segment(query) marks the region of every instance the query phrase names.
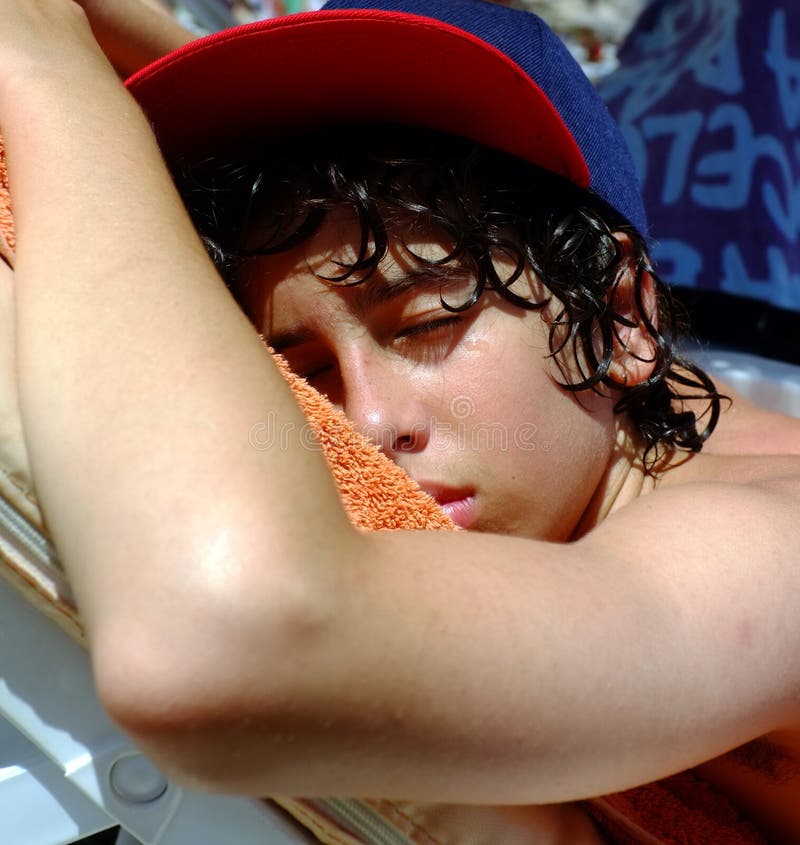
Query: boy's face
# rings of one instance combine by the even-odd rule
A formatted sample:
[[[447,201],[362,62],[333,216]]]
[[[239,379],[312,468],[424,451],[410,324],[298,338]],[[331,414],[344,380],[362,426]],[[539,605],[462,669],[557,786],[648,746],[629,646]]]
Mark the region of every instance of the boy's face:
[[[365,283],[350,287],[333,287],[317,277],[341,275],[340,261],[353,261],[357,227],[334,215],[316,237],[291,251],[251,261],[240,298],[257,327],[297,372],[342,409],[347,417],[442,505],[462,528],[550,540],[570,539],[609,462],[617,433],[610,400],[584,391],[579,400],[556,384],[557,372],[548,356],[547,327],[539,312],[522,310],[489,291],[468,311],[456,315],[441,306],[440,293],[451,306],[461,304],[474,288],[474,278],[457,272],[447,277],[425,274],[401,245],[392,244],[377,273]],[[434,259],[445,255],[445,245],[438,239],[406,235],[406,246],[419,255]],[[514,291],[541,299],[541,291],[531,276],[516,281]]]

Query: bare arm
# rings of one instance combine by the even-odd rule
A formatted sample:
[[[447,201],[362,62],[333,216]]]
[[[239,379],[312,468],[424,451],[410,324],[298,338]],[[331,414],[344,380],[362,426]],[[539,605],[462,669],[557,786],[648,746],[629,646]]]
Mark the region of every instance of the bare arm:
[[[255,574],[234,613],[212,638],[195,634],[196,661],[188,651],[167,653],[172,681],[157,677],[153,706],[134,698],[141,673],[118,679],[116,711],[141,743],[183,775],[208,786],[245,792],[342,793],[446,801],[546,803],[609,793],[686,769],[765,733],[798,727],[796,652],[800,644],[796,615],[796,496],[705,484],[692,493],[658,494],[611,521],[591,539],[566,547],[485,535],[400,534],[368,537],[362,547],[341,548],[330,561],[339,576],[319,600],[327,615],[305,614],[271,640],[261,610],[276,605],[267,576]],[[714,527],[681,515],[687,510],[714,515]]]
[[[246,433],[269,409],[286,431],[303,427],[295,402],[212,268],[178,201],[146,123],[93,43],[86,22],[67,0],[36,0],[24,5],[1,0],[0,30],[18,49],[5,54],[0,97],[18,225],[18,344],[23,416],[36,485],[86,619],[100,692],[112,715],[172,772],[212,788],[260,793],[343,793],[468,801],[543,802],[607,792],[685,767],[788,722],[799,691],[794,659],[800,648],[800,623],[790,598],[798,593],[797,487],[746,488],[731,482],[696,487],[690,499],[667,490],[636,503],[579,544],[558,545],[479,535],[358,534],[347,524],[322,458],[301,443],[254,453]]]
[[[97,48],[79,8],[66,0],[38,0],[27,4],[4,3],[1,32],[9,45],[0,82],[0,107],[6,139],[17,226],[16,278],[19,364],[24,421],[37,487],[62,555],[73,576],[90,630],[113,618],[116,586],[147,571],[141,586],[158,597],[157,580],[191,576],[189,583],[219,582],[212,568],[203,569],[210,536],[221,560],[228,554],[248,567],[239,547],[241,528],[261,522],[260,498],[271,476],[291,486],[289,469],[256,459],[246,433],[265,410],[266,396],[301,426],[298,408],[257,338],[214,271],[177,198],[145,120]],[[321,503],[339,501],[318,455],[309,452],[309,478]],[[203,517],[183,495],[193,487],[212,508]],[[163,564],[141,566],[149,555],[139,542],[146,535]],[[178,551],[176,527],[192,547]],[[290,545],[307,540],[289,538],[287,547],[275,551],[291,558]],[[115,488],[121,493],[113,504],[102,491]],[[242,510],[235,489],[253,502]],[[302,519],[311,522],[310,503]],[[346,525],[343,514],[331,521]]]
[[[8,52],[0,93],[18,235],[16,262],[19,360],[23,414],[36,483],[62,554],[73,574],[90,628],[102,617],[121,572],[132,578],[145,552],[138,541],[147,534],[164,562],[178,555],[192,569],[192,582],[203,583],[203,567],[193,555],[205,556],[209,536],[220,554],[240,558],[239,529],[262,521],[259,501],[270,477],[292,488],[289,456],[259,460],[248,444],[247,432],[265,411],[265,396],[300,427],[303,421],[289,391],[211,265],[186,216],[160,158],[147,123],[98,50],[79,8],[67,0],[36,0],[20,8],[10,0],[3,10],[5,34],[19,49]],[[339,501],[319,456],[308,451],[308,478],[323,506]],[[216,513],[202,515],[182,497],[193,487]],[[197,548],[177,552],[175,527],[186,537],[196,537]],[[120,496],[113,505],[102,490],[119,486]],[[332,506],[332,529],[347,522]],[[145,579],[172,576],[158,565]],[[288,538],[287,548],[275,550],[292,557],[290,546],[306,538]],[[304,505],[303,521],[308,522],[317,506]],[[53,426],[62,426],[62,436],[52,438]],[[163,483],[173,474],[177,485]]]

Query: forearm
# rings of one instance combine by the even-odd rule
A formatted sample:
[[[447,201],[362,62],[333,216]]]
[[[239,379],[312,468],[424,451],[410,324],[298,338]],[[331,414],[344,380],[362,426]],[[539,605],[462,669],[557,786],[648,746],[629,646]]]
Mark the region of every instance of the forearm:
[[[30,80],[1,102],[6,134],[17,225],[18,347],[23,418],[36,486],[61,555],[70,573],[90,635],[146,611],[153,637],[193,637],[193,610],[213,631],[219,568],[226,568],[232,586],[247,581],[249,568],[269,566],[265,547],[281,562],[298,558],[291,546],[314,544],[306,526],[315,521],[325,533],[327,512],[338,526],[345,521],[320,455],[305,449],[257,453],[248,444],[248,431],[269,410],[299,433],[304,422],[286,386],[210,264],[174,192],[144,118],[110,73],[76,63],[69,70],[69,91],[54,76]],[[181,620],[171,610],[177,594],[185,604]],[[302,493],[308,484],[317,492],[313,503]]]

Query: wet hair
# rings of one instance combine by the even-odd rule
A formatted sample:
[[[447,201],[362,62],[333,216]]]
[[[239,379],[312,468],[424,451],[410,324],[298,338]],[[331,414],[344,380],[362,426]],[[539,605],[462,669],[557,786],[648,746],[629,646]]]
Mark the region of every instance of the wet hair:
[[[333,210],[348,210],[360,229],[360,242],[352,262],[338,264],[339,272],[324,280],[333,285],[363,284],[375,272],[393,240],[404,243],[410,231],[439,232],[452,247],[445,258],[424,259],[405,246],[410,258],[436,272],[467,268],[475,280],[471,294],[461,303],[442,302],[452,312],[469,309],[489,290],[522,309],[544,309],[549,325],[550,351],[567,391],[614,391],[616,413],[625,413],[641,441],[644,464],[650,472],[673,447],[698,452],[718,421],[721,398],[708,375],[676,349],[685,324],[650,263],[644,238],[621,215],[594,194],[522,160],[464,139],[420,129],[372,126],[340,128],[273,142],[260,148],[176,168],[178,185],[199,232],[222,275],[236,295],[241,269],[250,257],[286,251],[313,237]],[[645,381],[623,385],[613,377],[612,366],[626,328],[641,325],[651,340],[653,372]],[[522,297],[511,288],[529,267],[549,292],[537,301]],[[633,273],[632,294],[625,294],[627,317],[614,309],[615,294],[624,273]],[[654,277],[656,292],[655,314],[645,306],[642,285],[646,273]],[[514,270],[501,276],[495,259],[501,254]],[[688,409],[687,400],[706,400],[702,415]],[[615,233],[627,233],[631,248],[621,244]]]

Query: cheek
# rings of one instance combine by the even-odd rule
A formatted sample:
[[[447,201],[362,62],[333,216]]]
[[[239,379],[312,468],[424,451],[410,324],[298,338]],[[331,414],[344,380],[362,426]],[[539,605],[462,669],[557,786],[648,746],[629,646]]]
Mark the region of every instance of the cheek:
[[[571,538],[600,485],[612,456],[615,440],[615,424],[609,401],[601,402],[594,399],[587,400],[584,408],[571,396],[560,392],[545,411],[539,413],[530,434],[531,444],[528,450],[518,448],[516,465],[520,476],[528,476],[519,491],[522,512],[527,505],[533,519],[521,523],[528,536],[555,541],[565,541]]]
[[[455,422],[462,433],[462,442],[469,444],[471,471],[479,474],[477,481],[487,493],[485,530],[549,540],[566,540],[572,534],[602,478],[611,455],[615,438],[615,423],[610,401],[589,393],[579,395],[580,399],[558,387],[548,372],[547,364],[536,350],[530,350],[531,359],[539,366],[522,367],[505,362],[495,362],[495,369],[475,366],[463,375],[458,393],[451,393],[449,401]]]
[[[546,401],[529,402],[528,412],[532,414],[538,427],[540,437],[549,444],[550,450],[579,463],[606,451],[607,445],[613,443],[615,435],[614,416],[610,400],[587,391],[576,394],[566,391],[551,383]]]

